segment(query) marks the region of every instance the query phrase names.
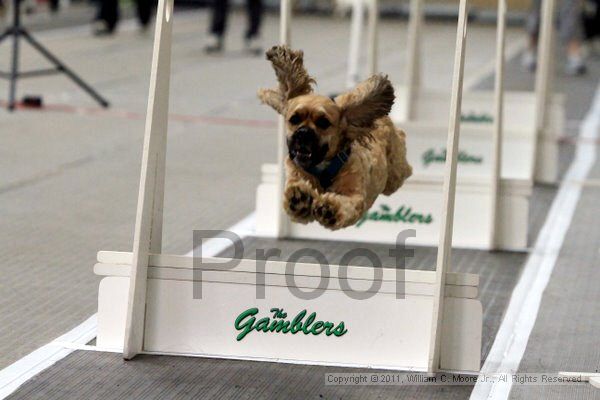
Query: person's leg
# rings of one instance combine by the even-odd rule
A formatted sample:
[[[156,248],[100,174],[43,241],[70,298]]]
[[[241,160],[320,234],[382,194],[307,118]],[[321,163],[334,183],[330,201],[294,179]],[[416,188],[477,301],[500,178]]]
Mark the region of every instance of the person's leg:
[[[210,30],[213,35],[220,36],[224,36],[226,28],[228,14],[229,8],[229,0],[214,0],[212,10],[212,17],[211,28]]]
[[[587,6],[584,11],[586,14],[586,39],[589,43],[589,48],[593,54],[600,55],[600,0],[588,0]]]
[[[583,54],[582,43],[584,35],[583,28],[583,0],[562,0],[559,12],[559,33],[561,41],[566,44],[567,56],[566,73],[574,75],[584,73],[586,69]]]
[[[248,39],[259,36],[263,9],[262,0],[247,0],[248,24],[248,29],[246,32],[245,38]]]
[[[223,38],[226,28],[229,5],[229,0],[213,0],[212,9],[212,18],[209,38],[204,50],[207,52],[217,52],[222,50],[223,46]]]
[[[106,1],[108,5],[107,16],[106,22],[107,21],[110,29],[113,30],[115,29],[117,24],[119,20],[119,7],[118,0],[110,0]]]
[[[537,46],[537,39],[539,31],[541,14],[541,0],[532,0],[531,7],[527,17],[526,24],[526,30],[530,40],[529,41],[530,45]]]
[[[99,0],[98,7],[98,11],[93,28],[93,30],[96,35],[100,35],[113,33],[115,29],[118,22],[119,17],[118,0]]]
[[[260,54],[263,50],[260,40],[260,28],[262,19],[263,7],[262,0],[247,0],[248,27],[245,36],[245,44],[246,50],[253,54]]]
[[[583,38],[583,24],[582,20],[583,16],[583,0],[562,0],[560,4],[559,15],[559,32],[561,40],[565,43],[568,43],[572,41],[581,41]]]
[[[49,2],[50,8],[50,10],[53,14],[54,13],[58,12],[59,8],[59,0],[50,0]]]
[[[152,0],[136,0],[137,6],[137,14],[141,27],[145,29],[149,24],[151,18]]]
[[[528,37],[528,47],[523,55],[522,64],[528,69],[532,71],[535,70],[537,62],[537,45],[539,32],[541,13],[541,0],[532,0],[531,8],[526,21],[526,30]]]

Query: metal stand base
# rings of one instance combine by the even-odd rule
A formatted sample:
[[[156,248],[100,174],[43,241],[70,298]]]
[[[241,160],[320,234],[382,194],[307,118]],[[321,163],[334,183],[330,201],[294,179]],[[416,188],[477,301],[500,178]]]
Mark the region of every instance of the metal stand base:
[[[11,111],[15,109],[16,103],[16,85],[19,78],[35,77],[40,76],[60,73],[64,73],[86,92],[103,107],[109,107],[108,101],[104,98],[74,72],[70,69],[48,50],[36,40],[32,36],[28,31],[21,26],[19,0],[15,0],[13,7],[13,26],[7,28],[0,36],[0,43],[5,39],[12,37],[12,53],[11,72],[6,72],[0,71],[0,77],[9,80],[9,92],[8,109]],[[19,47],[21,37],[47,59],[54,67],[52,68],[20,72],[18,63],[19,59]]]

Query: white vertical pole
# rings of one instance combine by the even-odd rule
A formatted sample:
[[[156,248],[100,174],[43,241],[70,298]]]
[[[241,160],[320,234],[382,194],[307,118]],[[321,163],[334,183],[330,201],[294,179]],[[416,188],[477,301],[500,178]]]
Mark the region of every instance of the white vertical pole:
[[[364,19],[364,0],[353,0],[352,7],[352,14],[350,38],[349,45],[348,68],[346,82],[346,88],[352,88],[359,82],[359,67],[360,47],[363,27]]]
[[[449,125],[447,143],[447,158],[445,164],[445,175],[443,187],[443,196],[439,242],[438,247],[436,270],[436,277],[433,302],[432,323],[432,330],[430,338],[430,350],[428,362],[428,372],[434,372],[440,368],[440,348],[445,296],[445,279],[451,263],[451,251],[453,228],[458,153],[461,109],[464,69],[466,37],[468,0],[460,0],[453,76]]]
[[[494,92],[495,106],[493,136],[492,157],[491,164],[492,168],[491,181],[491,205],[490,236],[490,249],[495,250],[498,245],[497,241],[498,227],[498,211],[500,195],[502,152],[503,115],[504,75],[504,60],[506,17],[506,0],[498,0],[497,22],[496,67]]]
[[[368,0],[369,2],[368,36],[368,75],[370,76],[378,72],[378,29],[379,17],[378,0]]]
[[[292,7],[291,0],[282,0],[280,4],[280,36],[279,40],[281,45],[290,45],[291,35],[291,23]]]
[[[276,232],[278,237],[282,237],[286,236],[288,228],[288,219],[283,210],[283,194],[285,186],[285,160],[287,156],[285,136],[286,138],[285,125],[285,121],[283,116],[279,116],[278,121],[278,161],[279,171],[277,192],[278,198],[276,204],[278,205],[277,208]],[[280,7],[280,44],[289,46],[291,41],[291,20],[292,8],[291,0],[281,0]]]
[[[536,105],[535,112],[536,145],[534,146],[535,150],[535,174],[536,180],[543,175],[541,171],[543,156],[537,149],[539,141],[547,129],[548,121],[548,111],[549,99],[551,95],[551,77],[553,73],[553,57],[554,27],[553,27],[555,4],[555,0],[543,0],[540,12],[540,25],[538,39],[538,53],[537,57],[538,61],[535,86]]]
[[[171,41],[173,0],[159,0],[157,16],[146,121],[142,163],[133,248],[133,256],[127,310],[123,357],[129,360],[143,350],[146,300],[147,270],[150,252],[161,253],[164,188],[166,145],[168,122],[169,93],[171,54]]]
[[[406,72],[405,79],[405,83],[406,89],[404,103],[404,111],[405,119],[410,120],[415,118],[414,106],[416,103],[416,96],[420,88],[421,48],[421,32],[424,18],[423,11],[423,0],[410,0],[407,46]]]

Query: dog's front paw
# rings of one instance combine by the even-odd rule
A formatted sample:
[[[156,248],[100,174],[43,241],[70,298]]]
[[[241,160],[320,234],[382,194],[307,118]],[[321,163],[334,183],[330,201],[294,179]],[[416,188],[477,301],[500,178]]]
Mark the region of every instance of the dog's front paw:
[[[339,229],[345,226],[345,219],[342,211],[341,202],[334,196],[328,193],[317,200],[313,206],[313,214],[316,220],[323,226],[329,229],[334,230]]]
[[[312,212],[313,202],[316,195],[314,189],[310,187],[310,185],[299,182],[299,183],[288,186],[285,191],[284,200],[284,208],[293,221],[303,223],[305,224],[314,220]]]

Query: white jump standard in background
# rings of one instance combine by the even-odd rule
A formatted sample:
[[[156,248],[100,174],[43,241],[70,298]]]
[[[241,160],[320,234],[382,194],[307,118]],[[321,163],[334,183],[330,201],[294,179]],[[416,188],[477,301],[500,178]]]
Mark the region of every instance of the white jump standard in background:
[[[458,158],[459,170],[457,184],[456,216],[454,226],[454,245],[465,248],[496,249],[522,251],[527,249],[529,204],[534,178],[536,143],[533,131],[516,130],[503,120],[504,100],[503,76],[506,6],[498,9],[496,84],[489,107],[490,123],[487,127],[462,122],[461,142]],[[420,120],[406,121],[398,124],[407,134],[407,157],[413,168],[413,174],[400,190],[388,197],[381,195],[364,217],[354,226],[334,233],[316,224],[305,225],[293,223],[286,224],[285,236],[298,238],[328,240],[367,241],[381,243],[395,243],[398,232],[408,229],[416,230],[416,237],[409,239],[410,245],[437,246],[442,219],[442,186],[445,176],[447,127],[439,118],[445,115],[437,104],[429,113],[436,113],[436,118],[430,117],[431,123]],[[278,165],[264,165],[262,171],[262,181],[257,190],[257,234],[263,236],[281,236],[279,187],[283,173],[281,158]],[[423,17],[419,10],[421,2],[412,2],[413,14],[409,28],[411,36],[416,36],[421,27],[417,20]],[[444,100],[438,95],[438,102],[450,110],[450,91]],[[407,68],[415,70],[411,74],[417,79],[418,56]],[[411,51],[415,51],[417,40],[411,40]],[[414,84],[408,84],[406,90],[412,90]],[[377,45],[370,42],[372,49]]]
[[[552,54],[554,35],[552,23],[555,0],[544,0],[541,21],[535,91],[511,91],[506,93],[506,115],[511,116],[504,123],[509,132],[524,131],[536,144],[534,177],[536,181],[546,183],[556,183],[558,171],[558,137],[564,134],[565,124],[564,95],[552,93],[552,77],[554,65]],[[445,126],[445,110],[449,110],[448,93],[427,89],[422,86],[421,67],[424,15],[423,0],[410,0],[409,14],[406,77],[403,87],[397,87],[397,100],[391,114],[392,119],[400,124],[409,121],[435,121]],[[463,100],[462,117],[464,125],[470,124],[491,130],[494,121],[495,99],[493,92],[478,90],[465,92]],[[362,17],[365,6],[365,0],[356,0],[351,3],[353,16],[350,36],[351,40],[348,64],[348,85],[353,86],[359,79],[359,46],[362,34]],[[368,22],[369,37],[367,49],[368,73],[376,72],[377,58],[377,36],[370,33],[377,31],[377,18],[370,18]],[[368,0],[369,14],[377,14],[377,5]],[[512,141],[512,134],[506,134],[504,141]]]

